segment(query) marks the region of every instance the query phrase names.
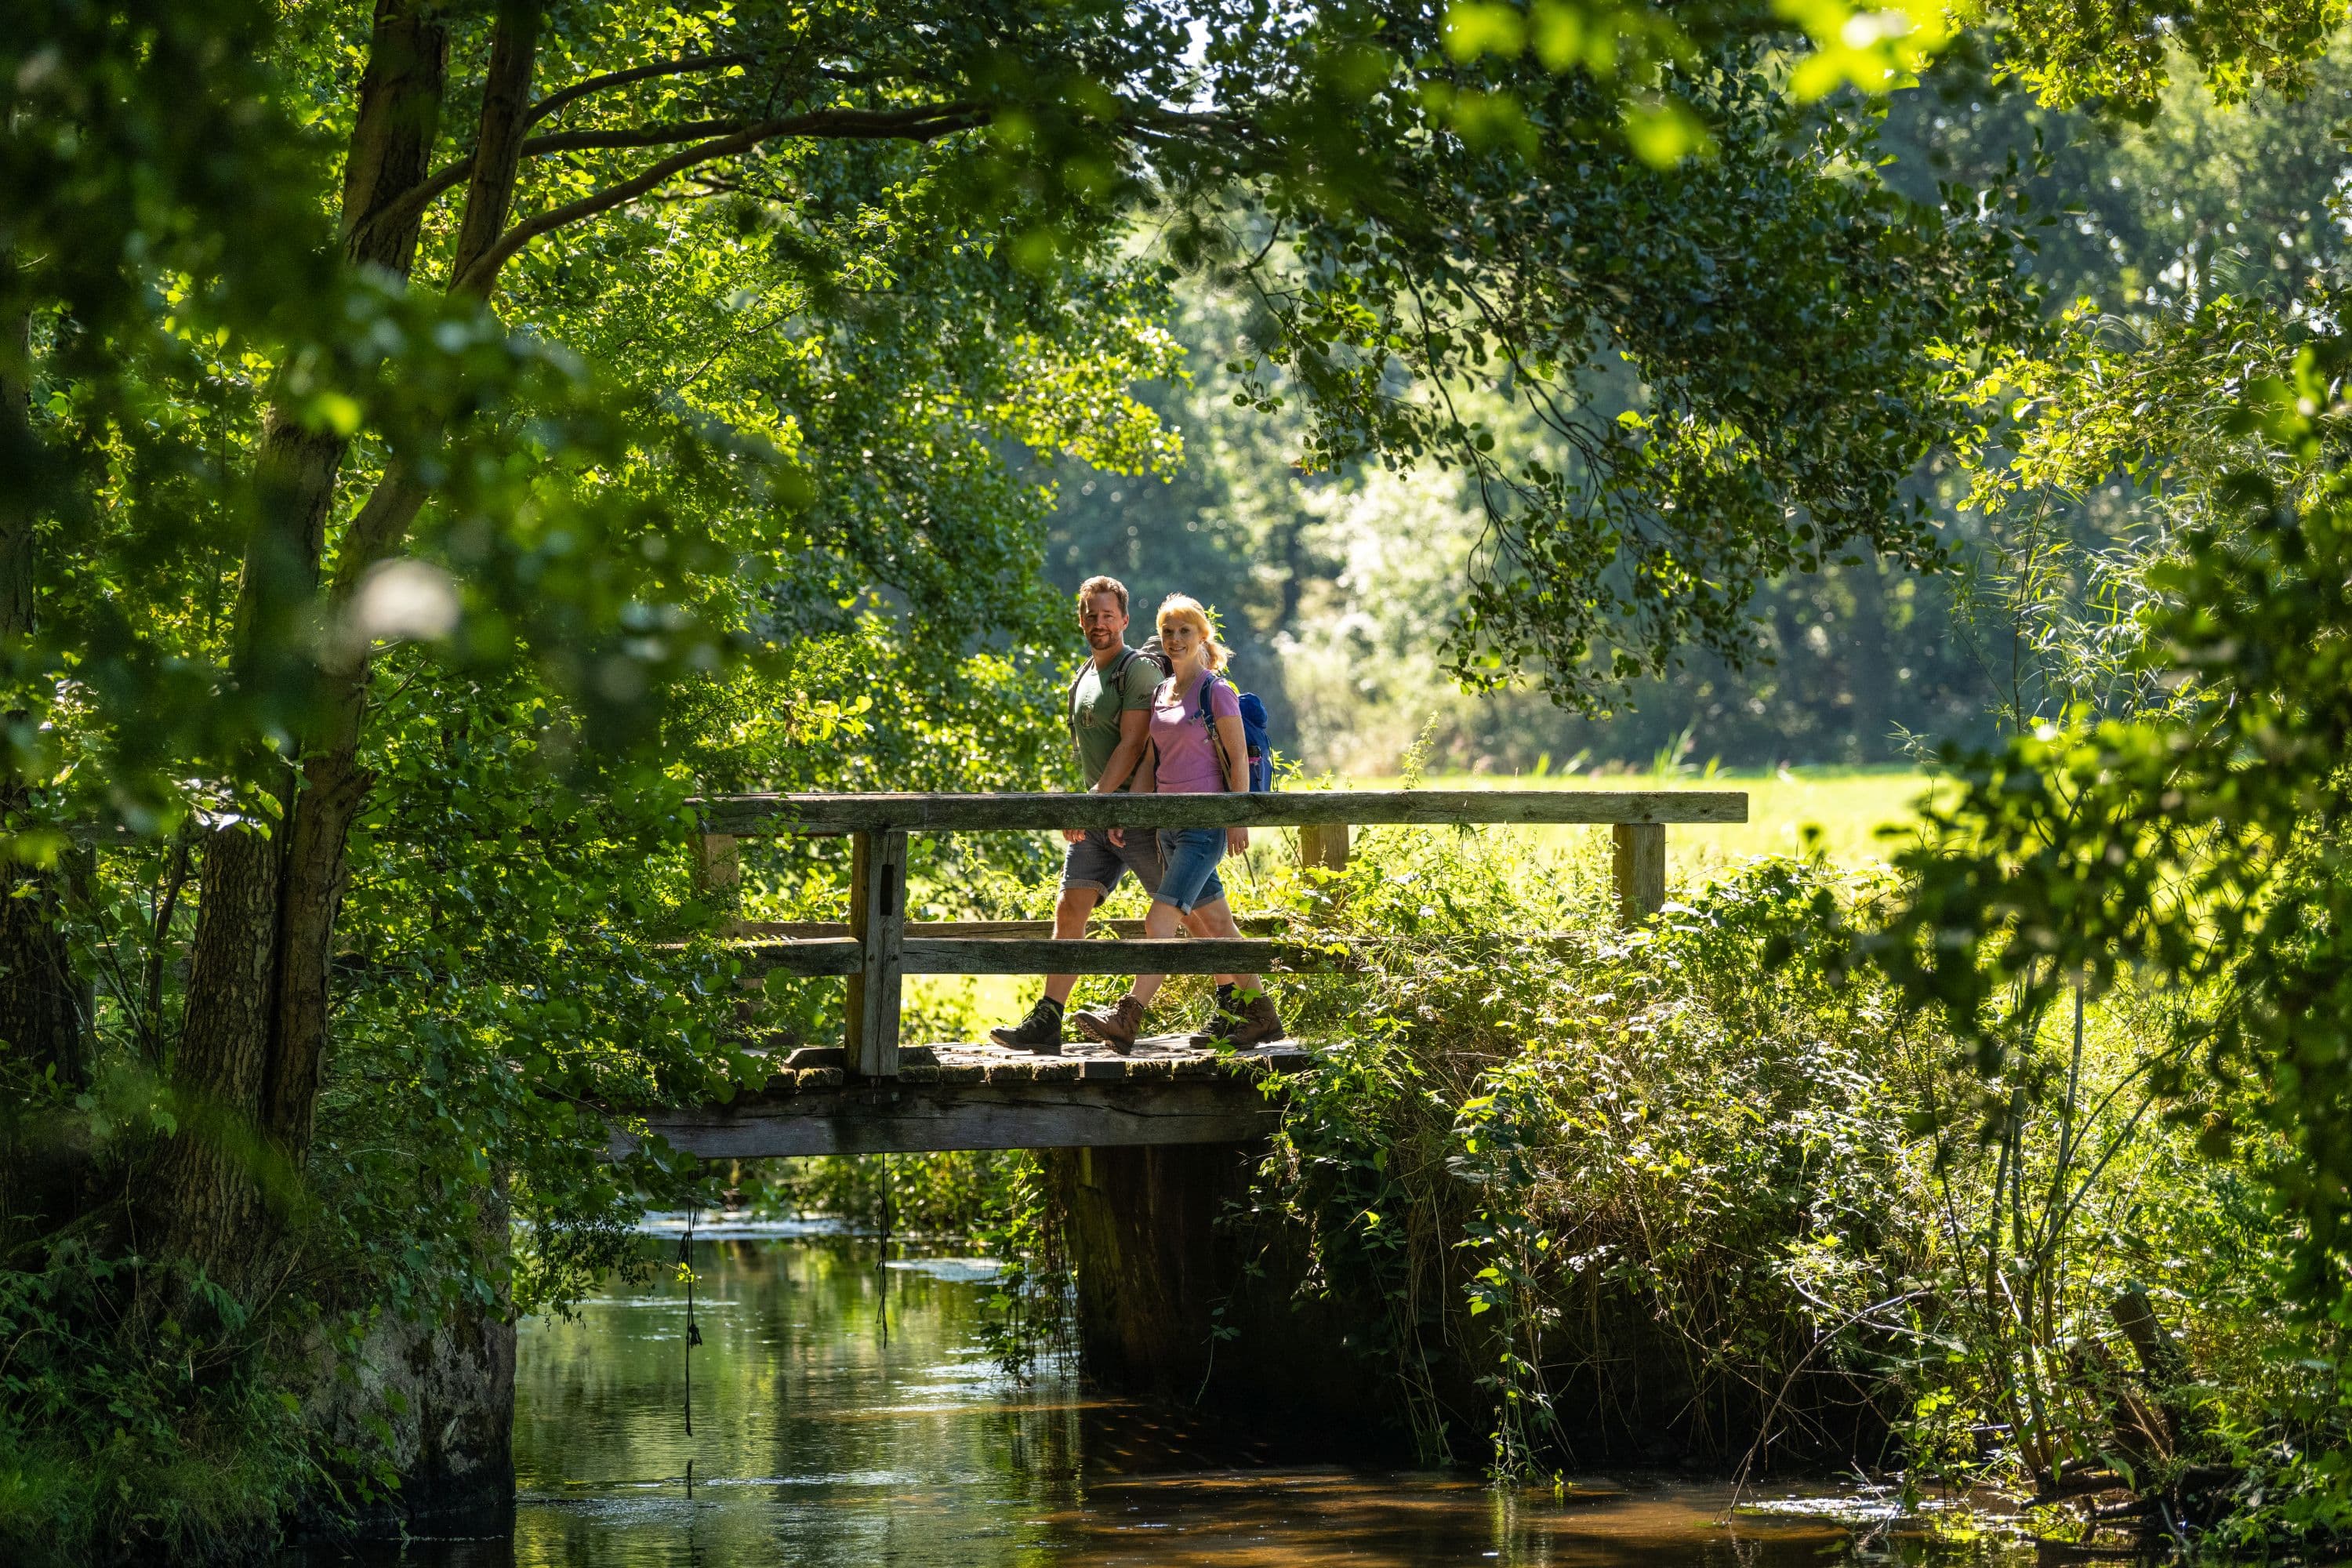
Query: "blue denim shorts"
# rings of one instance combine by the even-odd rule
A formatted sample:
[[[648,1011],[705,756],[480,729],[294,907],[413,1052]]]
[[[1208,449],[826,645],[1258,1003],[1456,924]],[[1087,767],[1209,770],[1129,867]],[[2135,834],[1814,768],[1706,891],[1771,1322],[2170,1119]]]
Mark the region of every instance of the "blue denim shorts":
[[[1093,830],[1067,847],[1062,883],[1063,889],[1089,889],[1107,899],[1127,871],[1133,871],[1148,895],[1157,893],[1161,882],[1161,860],[1150,831],[1129,829],[1124,847],[1112,845],[1106,831]]]
[[[1215,868],[1225,852],[1226,830],[1220,828],[1162,830],[1157,836],[1163,868],[1158,888],[1151,890],[1154,900],[1169,904],[1186,915],[1201,905],[1223,899],[1225,893]]]

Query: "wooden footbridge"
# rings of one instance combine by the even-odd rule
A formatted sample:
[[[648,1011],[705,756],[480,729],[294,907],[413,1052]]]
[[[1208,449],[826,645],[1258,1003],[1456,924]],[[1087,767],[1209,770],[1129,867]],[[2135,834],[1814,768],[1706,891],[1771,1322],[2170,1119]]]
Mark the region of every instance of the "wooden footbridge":
[[[1613,835],[1612,877],[1619,919],[1631,925],[1650,918],[1664,901],[1666,826],[1746,822],[1747,795],[1722,791],[1412,790],[1176,795],[880,794],[726,796],[696,802],[706,836],[706,863],[724,871],[740,837],[847,835],[853,839],[853,901],[847,923],[744,924],[738,932],[750,973],[844,977],[848,989],[844,1046],[795,1051],[759,1092],[725,1104],[645,1112],[641,1128],[683,1152],[711,1158],[1004,1148],[1233,1143],[1269,1130],[1276,1116],[1261,1079],[1312,1065],[1312,1052],[1290,1041],[1236,1054],[1193,1047],[1182,1035],[1144,1039],[1128,1057],[1084,1045],[1057,1058],[968,1043],[903,1047],[899,1040],[902,976],[912,974],[1317,973],[1360,963],[1364,942],[1309,935],[1145,939],[1140,921],[1096,921],[1092,929],[1115,940],[1055,941],[1050,921],[909,922],[905,914],[909,834],[1097,828],[1297,827],[1307,864],[1343,868],[1354,826],[1494,824],[1611,826]],[[1280,929],[1280,921],[1244,920],[1244,931]],[[615,1137],[623,1148],[641,1135],[635,1128]]]

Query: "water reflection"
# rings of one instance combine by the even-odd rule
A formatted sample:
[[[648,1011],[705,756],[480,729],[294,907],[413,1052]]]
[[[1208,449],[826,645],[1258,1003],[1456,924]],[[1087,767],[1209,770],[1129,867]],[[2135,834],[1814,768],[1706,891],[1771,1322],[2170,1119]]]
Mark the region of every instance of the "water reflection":
[[[1719,1519],[1727,1499],[1721,1489],[1588,1481],[1567,1497],[1500,1495],[1463,1476],[1381,1474],[1299,1466],[1249,1436],[1085,1393],[1066,1371],[1022,1385],[1000,1374],[980,1344],[986,1266],[939,1258],[879,1271],[871,1244],[841,1238],[739,1237],[698,1246],[692,1437],[686,1436],[685,1292],[668,1279],[616,1289],[583,1304],[573,1320],[533,1321],[522,1332],[515,1438],[521,1500],[510,1541],[412,1542],[402,1560],[433,1568],[749,1568],[749,1564],[891,1564],[912,1568],[1020,1568],[1059,1563],[1381,1568],[1475,1563],[1534,1568],[1715,1564],[1763,1568],[1843,1563],[1990,1563],[2008,1555],[1996,1546],[1933,1552],[1913,1539],[1874,1539],[1855,1549],[1847,1530],[1801,1519]],[[304,1568],[348,1556],[312,1552]],[[668,1259],[676,1244],[647,1241]]]

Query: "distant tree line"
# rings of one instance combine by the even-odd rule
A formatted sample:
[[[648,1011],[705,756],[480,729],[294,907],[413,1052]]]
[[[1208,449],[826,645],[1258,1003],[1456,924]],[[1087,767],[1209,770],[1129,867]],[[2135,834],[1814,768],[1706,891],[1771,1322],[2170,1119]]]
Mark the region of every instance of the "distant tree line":
[[[1141,395],[1185,436],[1187,459],[1166,479],[1064,473],[1045,568],[1063,591],[1097,569],[1122,574],[1148,599],[1180,587],[1222,607],[1240,664],[1308,767],[1381,773],[1431,724],[1433,766],[1521,772],[1584,756],[1591,764],[1887,764],[1906,761],[1923,742],[1985,742],[2036,706],[2029,641],[1988,576],[1984,531],[1946,453],[1922,463],[1908,489],[1930,500],[1955,556],[1943,572],[1922,573],[1869,552],[1776,577],[1750,600],[1743,660],[1694,647],[1671,673],[1635,679],[1605,718],[1566,710],[1525,687],[1465,700],[1434,657],[1462,598],[1464,563],[1485,525],[1466,493],[1407,495],[1352,471],[1307,477],[1297,469],[1301,425],[1236,407],[1224,365],[1255,330],[1238,300],[1202,296],[1197,288],[1179,322],[1192,379],[1157,383]],[[2263,92],[2245,106],[2221,106],[2194,76],[2164,86],[2145,123],[2045,103],[1969,58],[1949,58],[1920,86],[1890,98],[1878,140],[1890,185],[1924,203],[1937,200],[1938,181],[1988,187],[2011,174],[2041,216],[2030,268],[2053,315],[2085,300],[2126,331],[2221,292],[2272,298],[2340,278],[2352,252],[2337,186],[2351,167],[2334,132],[2352,107],[2352,54],[2321,58],[2303,96]],[[2056,503],[2068,535],[2089,549],[2129,537],[2141,524],[2148,490],[2121,474]],[[1381,571],[1349,574],[1372,535]]]

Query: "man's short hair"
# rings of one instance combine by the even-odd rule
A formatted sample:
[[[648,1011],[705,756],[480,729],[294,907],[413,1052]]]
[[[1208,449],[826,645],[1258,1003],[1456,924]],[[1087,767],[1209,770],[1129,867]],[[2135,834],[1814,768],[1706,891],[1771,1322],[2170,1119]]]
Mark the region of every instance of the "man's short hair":
[[[1106,593],[1115,595],[1122,614],[1127,613],[1129,606],[1129,591],[1122,582],[1109,575],[1098,574],[1089,578],[1080,585],[1076,595],[1079,605],[1083,608],[1087,599],[1096,594]]]

